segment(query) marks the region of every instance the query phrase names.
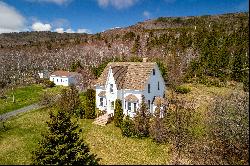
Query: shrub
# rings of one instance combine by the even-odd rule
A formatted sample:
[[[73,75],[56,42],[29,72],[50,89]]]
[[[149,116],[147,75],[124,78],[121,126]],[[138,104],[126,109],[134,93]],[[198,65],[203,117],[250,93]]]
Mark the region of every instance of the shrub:
[[[41,97],[39,104],[44,106],[48,107],[52,106],[55,102],[56,101],[55,96],[53,93],[45,92],[44,92]]]
[[[123,120],[122,125],[121,123],[121,127],[122,135],[128,137],[132,137],[136,135],[135,132],[134,123],[132,119],[129,119],[131,118],[127,115]]]
[[[147,137],[149,136],[149,127],[150,113],[145,102],[145,98],[146,97],[142,96],[142,102],[139,109],[138,109],[134,118],[135,127],[136,135],[138,138]]]
[[[211,114],[209,120],[207,124],[209,127],[210,144],[209,144],[211,151],[210,150],[211,156],[217,156],[218,159],[216,164],[226,164],[233,165],[244,164],[248,165],[249,163],[249,102],[249,96],[244,93],[238,93],[234,92],[227,97],[219,97],[221,96],[216,97],[214,103],[210,106]]]
[[[81,104],[79,95],[78,91],[74,85],[71,85],[69,89],[62,89],[61,94],[61,96],[58,102],[58,107],[59,109],[67,112],[71,114],[75,114],[76,112],[76,110],[81,109]]]
[[[87,89],[86,93],[86,97],[85,112],[85,118],[90,119],[94,119],[96,117],[95,110],[96,105],[95,102],[95,90],[91,89]]]
[[[245,92],[249,92],[249,76],[245,76],[247,77],[244,77],[243,82],[243,89]]]
[[[114,123],[116,127],[120,127],[123,120],[123,115],[124,117],[123,113],[122,104],[121,100],[117,99],[115,102],[114,118]]]
[[[55,86],[55,83],[51,81],[46,79],[46,80],[43,81],[43,84],[45,88],[51,88]]]
[[[188,87],[182,86],[178,86],[175,88],[175,92],[183,94],[186,94],[190,92],[192,90]]]
[[[160,109],[158,106],[155,111],[155,115],[152,119],[152,121],[150,125],[149,132],[150,132],[150,136],[155,142],[159,143],[163,143],[167,141],[167,134],[165,126],[163,122],[163,120],[164,119],[160,118]]]

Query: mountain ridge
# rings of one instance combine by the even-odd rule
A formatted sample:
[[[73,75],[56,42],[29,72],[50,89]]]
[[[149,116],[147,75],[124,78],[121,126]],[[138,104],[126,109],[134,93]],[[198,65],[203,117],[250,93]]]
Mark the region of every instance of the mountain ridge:
[[[160,17],[156,19],[144,21],[124,28],[117,28],[94,34],[87,34],[65,33],[61,34],[54,32],[25,32],[4,34],[0,34],[0,62],[2,66],[0,74],[0,82],[13,82],[14,78],[35,77],[37,72],[44,69],[52,71],[58,69],[62,69],[69,70],[72,63],[79,61],[84,67],[97,66],[105,61],[109,59],[120,58],[139,57],[148,57],[151,62],[157,59],[161,59],[168,67],[168,74],[174,73],[174,62],[179,64],[177,73],[181,78],[187,71],[190,63],[205,53],[205,47],[209,47],[213,47],[213,54],[217,52],[214,48],[225,49],[230,54],[235,55],[241,49],[244,51],[241,53],[249,55],[248,43],[249,15],[248,11],[243,13],[233,13],[218,15],[193,16],[181,17]],[[209,40],[216,43],[210,46]]]

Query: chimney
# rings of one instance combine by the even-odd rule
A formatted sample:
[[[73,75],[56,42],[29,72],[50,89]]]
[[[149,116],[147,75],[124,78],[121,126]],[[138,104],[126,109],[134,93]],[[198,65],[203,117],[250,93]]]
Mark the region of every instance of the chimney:
[[[147,62],[147,59],[149,58],[143,58],[143,62]]]

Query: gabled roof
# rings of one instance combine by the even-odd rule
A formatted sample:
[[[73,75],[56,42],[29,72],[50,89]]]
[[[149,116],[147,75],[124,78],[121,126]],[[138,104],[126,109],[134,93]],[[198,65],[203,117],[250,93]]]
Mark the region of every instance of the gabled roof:
[[[61,77],[63,76],[67,77],[72,76],[78,74],[77,72],[72,72],[60,70],[56,71],[52,73],[51,72],[51,77],[53,75]]]
[[[105,96],[106,92],[105,91],[102,91],[97,95],[101,97]]]
[[[125,100],[129,102],[138,102],[139,100],[135,95],[131,94],[129,94],[129,95],[125,97]]]
[[[143,90],[148,79],[149,78],[153,68],[155,67],[156,63],[154,62],[110,62],[106,67],[101,75],[98,79],[95,85],[104,86],[107,80],[108,72],[110,67],[111,67],[113,74],[118,90],[123,89],[139,90]]]

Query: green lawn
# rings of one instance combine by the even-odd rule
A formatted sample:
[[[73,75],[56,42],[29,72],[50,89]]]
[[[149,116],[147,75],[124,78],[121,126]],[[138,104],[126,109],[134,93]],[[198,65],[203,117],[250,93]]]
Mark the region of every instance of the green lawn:
[[[46,125],[45,121],[49,118],[47,110],[43,109],[34,111],[24,113],[20,115],[19,116],[9,120],[4,125],[8,128],[6,129],[8,130],[4,131],[1,123],[0,126],[1,127],[0,134],[0,165],[7,164],[9,165],[14,164],[29,164],[31,160],[31,155],[30,151],[35,149],[38,141],[41,137],[40,133],[46,130]]]
[[[13,103],[12,98],[12,91],[10,90],[5,94],[7,97],[7,99],[0,99],[0,114],[2,114],[18,109],[29,105],[34,103],[38,102],[42,93],[47,90],[56,93],[58,93],[62,88],[63,87],[59,86],[47,89],[42,89],[44,88],[40,85],[35,84],[27,86],[14,89],[15,103]]]
[[[1,114],[15,110],[29,105],[38,101],[40,95],[43,90],[42,86],[33,84],[35,85],[26,86],[24,87],[20,87],[14,90],[15,102],[16,103],[13,103],[12,98],[12,92],[11,90],[6,93],[7,99],[0,99],[0,114]]]
[[[115,127],[112,123],[104,127],[99,126],[92,124],[92,120],[83,119],[78,122],[83,129],[83,137],[85,141],[89,144],[91,151],[95,153],[102,158],[101,164],[167,164],[169,157],[169,151],[167,145],[158,145],[149,139],[142,140],[123,137],[121,135],[119,128]],[[45,121],[47,121],[49,117],[48,114],[48,110],[42,109],[25,113],[15,118],[8,120],[5,125],[8,127],[7,131],[1,130],[0,133],[0,165],[7,164],[30,164],[31,160],[31,153],[37,146],[39,139],[41,139],[41,132],[46,131],[46,125]]]

